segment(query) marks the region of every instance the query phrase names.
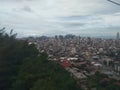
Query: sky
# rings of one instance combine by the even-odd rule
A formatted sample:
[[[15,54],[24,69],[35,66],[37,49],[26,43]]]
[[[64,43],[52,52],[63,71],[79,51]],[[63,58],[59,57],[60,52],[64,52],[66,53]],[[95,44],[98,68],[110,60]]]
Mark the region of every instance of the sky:
[[[48,35],[46,36],[62,35],[71,34],[87,36],[115,36],[117,32],[120,32],[120,6],[110,2],[107,0],[0,0],[0,28],[5,27],[6,27],[6,31],[9,33],[10,29],[14,29],[14,33],[18,33],[18,37],[37,36]],[[120,0],[111,0],[119,3],[120,3]]]

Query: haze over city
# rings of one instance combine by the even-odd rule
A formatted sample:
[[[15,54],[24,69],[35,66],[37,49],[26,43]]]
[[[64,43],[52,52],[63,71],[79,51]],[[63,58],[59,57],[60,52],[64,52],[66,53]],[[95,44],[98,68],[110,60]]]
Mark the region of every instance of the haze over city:
[[[0,0],[0,7],[1,5],[0,12],[0,27],[7,27],[7,30],[14,29],[14,32],[18,33],[18,37],[37,36],[48,35],[46,36],[62,35],[71,34],[87,36],[110,36],[112,37],[116,35],[116,33],[120,31],[120,6],[113,3],[109,2],[109,0],[61,0]],[[113,0],[119,3],[120,1],[118,0]]]

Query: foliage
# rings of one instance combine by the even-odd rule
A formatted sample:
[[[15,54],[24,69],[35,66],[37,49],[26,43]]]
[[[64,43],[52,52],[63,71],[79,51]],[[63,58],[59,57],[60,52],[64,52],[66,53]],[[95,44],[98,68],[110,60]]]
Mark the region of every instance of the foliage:
[[[120,86],[116,84],[117,80],[112,79],[108,78],[108,76],[104,74],[102,74],[98,72],[96,72],[96,74],[91,77],[88,78],[88,87],[90,88],[94,88],[94,87],[98,90],[119,90],[120,88]]]
[[[62,68],[59,64],[49,61],[48,62],[47,55],[48,54],[43,53],[39,54],[37,49],[36,49],[35,45],[31,44],[32,45],[28,45],[27,41],[20,40],[16,39],[16,34],[12,34],[13,30],[11,30],[10,34],[5,33],[5,28],[4,28],[0,30],[0,90],[78,90],[78,87],[76,83],[67,71]]]
[[[19,74],[16,81],[13,86],[15,88],[12,90],[78,90],[76,82],[71,78],[69,73],[64,70],[59,64],[55,63],[52,62],[47,60],[44,56],[45,56],[47,55],[42,55],[36,58],[37,59],[30,58],[26,59],[24,63],[21,67]]]

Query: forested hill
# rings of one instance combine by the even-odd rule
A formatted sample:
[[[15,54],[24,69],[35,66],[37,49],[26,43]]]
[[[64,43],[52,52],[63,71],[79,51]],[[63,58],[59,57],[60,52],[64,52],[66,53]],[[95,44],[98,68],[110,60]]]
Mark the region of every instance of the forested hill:
[[[60,65],[53,62],[47,60],[47,54],[43,53],[40,54],[33,44],[29,45],[28,45],[27,41],[19,40],[16,39],[16,34],[12,34],[12,29],[10,33],[10,34],[5,33],[5,28],[4,28],[0,30],[0,90],[80,90],[73,78],[70,75],[67,71],[63,69]]]

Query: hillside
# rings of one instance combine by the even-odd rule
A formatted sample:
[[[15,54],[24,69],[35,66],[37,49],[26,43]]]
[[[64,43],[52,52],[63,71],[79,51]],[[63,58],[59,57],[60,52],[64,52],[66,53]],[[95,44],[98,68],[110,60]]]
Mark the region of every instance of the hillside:
[[[27,41],[21,40],[16,39],[16,34],[13,34],[11,29],[11,31],[10,34],[5,33],[5,28],[4,28],[0,30],[0,90],[79,90],[79,88],[74,80],[67,71],[63,69],[60,65],[53,62],[47,60],[47,54],[45,53],[39,53],[35,46],[36,45],[30,44],[32,45],[28,45]]]

